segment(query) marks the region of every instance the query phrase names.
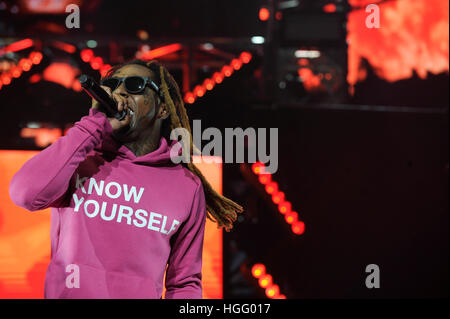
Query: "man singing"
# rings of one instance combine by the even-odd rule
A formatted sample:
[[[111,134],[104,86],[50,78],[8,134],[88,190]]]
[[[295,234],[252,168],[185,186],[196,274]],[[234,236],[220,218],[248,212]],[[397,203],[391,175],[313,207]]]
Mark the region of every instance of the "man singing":
[[[163,280],[166,271],[166,298],[202,298],[201,272],[205,217],[209,218],[228,231],[243,207],[215,192],[192,162],[176,164],[171,161],[171,150],[178,141],[170,141],[170,131],[181,127],[191,132],[189,122],[178,85],[166,69],[156,61],[147,62],[136,60],[112,68],[101,82],[102,86],[117,103],[119,111],[127,111],[126,117],[122,121],[107,117],[101,105],[94,101],[88,116],[83,117],[68,133],[24,164],[10,182],[10,196],[14,203],[31,211],[36,211],[51,207],[51,261],[47,270],[45,284],[45,298],[162,298]],[[192,158],[192,135],[189,153]]]

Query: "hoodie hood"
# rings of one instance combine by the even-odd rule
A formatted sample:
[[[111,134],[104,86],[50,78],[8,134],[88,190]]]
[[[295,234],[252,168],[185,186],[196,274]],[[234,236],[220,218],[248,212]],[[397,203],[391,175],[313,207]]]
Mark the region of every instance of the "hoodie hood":
[[[94,149],[103,153],[111,153],[117,156],[131,160],[133,163],[153,166],[166,165],[177,165],[171,161],[171,150],[176,144],[180,144],[177,148],[179,156],[182,153],[181,144],[175,140],[171,140],[170,143],[163,137],[161,137],[158,148],[152,152],[141,156],[137,156],[126,146],[116,141],[113,137],[113,130],[108,120],[104,131],[108,133],[104,137],[103,141]],[[91,108],[89,114],[94,116],[102,112]]]

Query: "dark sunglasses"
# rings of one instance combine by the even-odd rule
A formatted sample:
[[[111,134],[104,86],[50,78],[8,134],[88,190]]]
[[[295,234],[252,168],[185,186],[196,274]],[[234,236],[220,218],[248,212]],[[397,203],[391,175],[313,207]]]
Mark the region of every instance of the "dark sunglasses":
[[[127,77],[121,77],[123,78],[116,77],[112,77],[101,80],[101,85],[109,87],[113,91],[119,87],[123,82],[127,92],[131,94],[139,94],[143,93],[147,85],[157,93],[161,100],[165,100],[164,99],[162,92],[155,82],[152,81],[150,77],[134,76]]]

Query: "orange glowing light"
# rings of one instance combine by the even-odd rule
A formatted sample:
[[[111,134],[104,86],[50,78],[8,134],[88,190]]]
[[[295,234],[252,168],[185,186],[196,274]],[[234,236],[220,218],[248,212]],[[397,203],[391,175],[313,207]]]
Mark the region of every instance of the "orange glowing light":
[[[214,88],[215,84],[215,82],[214,81],[210,79],[206,79],[204,82],[204,84],[203,84],[206,89],[208,90],[212,90]]]
[[[248,52],[242,52],[240,56],[241,61],[246,64],[250,62],[252,58],[252,54]]]
[[[11,83],[12,79],[11,75],[7,73],[5,73],[1,75],[1,81],[3,84],[4,85],[9,85]]]
[[[33,46],[34,42],[32,39],[26,39],[22,40],[15,42],[0,49],[0,56],[5,54],[9,52],[16,52],[30,47]]]
[[[185,97],[185,102],[191,104],[195,102],[195,97],[193,93],[190,92],[186,94]]]
[[[289,224],[291,224],[298,220],[298,213],[296,212],[291,211],[291,212],[286,213],[285,218],[286,222]]]
[[[268,274],[267,274],[260,276],[258,283],[259,281],[259,285],[263,288],[265,288],[271,285],[272,283],[272,276]]]
[[[217,84],[218,84],[222,83],[224,78],[224,77],[221,73],[217,72],[215,74],[214,72],[213,79]]]
[[[331,3],[327,4],[323,6],[323,11],[327,13],[332,13],[336,12],[336,8],[337,9],[335,4]]]
[[[262,264],[255,264],[252,268],[252,274],[255,278],[259,278],[265,274],[266,269],[264,265]]]
[[[16,78],[20,77],[20,76],[22,73],[22,69],[17,66],[11,69],[11,73],[12,77]]]
[[[54,62],[45,69],[43,73],[43,78],[47,81],[57,83],[69,89],[72,88],[73,84],[78,73],[78,69],[67,63],[61,62]]]
[[[201,85],[197,85],[194,89],[194,95],[200,97],[204,96],[204,95],[206,91],[206,89]]]
[[[83,49],[80,54],[82,60],[87,63],[94,57],[94,52],[90,49]]]
[[[270,182],[271,182],[271,175],[269,174],[261,174],[259,177],[259,182],[264,185],[265,185]]]
[[[275,194],[278,190],[278,185],[277,183],[272,181],[273,182],[269,182],[266,186],[265,189],[267,193],[273,195],[271,194]]]
[[[272,201],[276,204],[278,204],[284,200],[285,196],[284,192],[277,192],[272,195]]]
[[[290,202],[286,201],[283,201],[279,203],[279,209],[280,213],[285,214],[291,212],[292,206]]]
[[[269,287],[266,288],[265,292],[267,297],[271,298],[275,298],[278,297],[279,293],[279,286],[274,284]]]
[[[142,59],[149,60],[153,59],[176,52],[182,49],[182,45],[177,43],[178,44],[173,44],[158,48],[153,50],[147,51],[146,52],[142,54]]]
[[[380,28],[367,28],[366,20],[372,12],[367,12],[363,9],[372,2],[368,0],[350,0],[351,5],[364,8],[349,13],[347,26],[348,30],[347,41],[349,45],[348,50],[348,75],[347,79],[350,85],[350,91],[353,92],[353,86],[358,82],[365,79],[360,76],[366,74],[359,71],[364,68],[362,63],[363,59],[367,60],[375,71],[377,76],[391,82],[409,78],[416,72],[420,78],[425,79],[428,73],[436,74],[449,71],[449,2],[440,0],[390,1],[378,3],[380,19]]]
[[[292,230],[295,234],[300,235],[304,233],[305,229],[305,224],[301,221],[297,221],[293,223],[291,227],[292,227]]]
[[[270,15],[270,13],[268,9],[264,7],[261,7],[259,11],[259,19],[262,21],[267,21],[269,19]]]
[[[225,77],[229,77],[231,76],[233,72],[233,68],[231,66],[225,65],[227,66],[223,66],[222,71],[222,72]]]
[[[103,59],[100,57],[94,57],[91,62],[90,64],[91,66],[94,70],[98,70],[102,67],[103,63]]]
[[[234,70],[238,70],[242,67],[242,63],[241,60],[237,59],[233,59],[231,62],[231,64]]]

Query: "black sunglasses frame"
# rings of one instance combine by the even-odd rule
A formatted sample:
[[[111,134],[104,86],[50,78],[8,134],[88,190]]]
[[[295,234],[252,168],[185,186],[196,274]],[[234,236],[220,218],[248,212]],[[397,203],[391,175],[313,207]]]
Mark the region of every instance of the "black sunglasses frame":
[[[111,80],[117,80],[117,85],[113,88],[110,89],[113,91],[119,87],[122,83],[125,83],[125,88],[129,94],[138,94],[142,93],[147,85],[157,93],[160,98],[160,99],[164,101],[164,97],[162,91],[158,86],[150,77],[136,76],[130,76],[128,77],[109,77],[102,80],[101,81],[101,85],[104,85],[106,81]],[[126,80],[129,78],[138,78],[142,79],[144,84],[141,90],[137,91],[133,91],[128,89],[127,87]]]

